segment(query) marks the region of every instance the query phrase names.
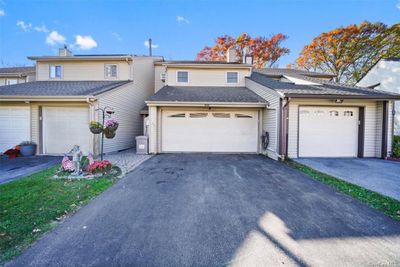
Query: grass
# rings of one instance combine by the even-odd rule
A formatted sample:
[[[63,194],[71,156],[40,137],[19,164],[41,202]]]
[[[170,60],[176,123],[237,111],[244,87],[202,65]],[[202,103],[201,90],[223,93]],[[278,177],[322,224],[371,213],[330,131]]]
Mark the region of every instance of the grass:
[[[88,180],[65,180],[52,178],[59,166],[48,169],[26,177],[16,181],[6,184],[0,186],[0,266],[6,261],[10,260],[19,254],[33,242],[43,235],[43,234],[56,226],[58,222],[77,210],[81,206],[86,204],[91,200],[113,184],[116,178],[111,177]]]
[[[344,181],[340,179],[318,171],[306,166],[288,159],[285,163],[290,166],[308,175],[317,180],[334,188],[339,191],[344,193],[356,199],[372,208],[376,209],[393,218],[400,221],[400,201],[396,200],[392,198],[367,189],[357,185]]]

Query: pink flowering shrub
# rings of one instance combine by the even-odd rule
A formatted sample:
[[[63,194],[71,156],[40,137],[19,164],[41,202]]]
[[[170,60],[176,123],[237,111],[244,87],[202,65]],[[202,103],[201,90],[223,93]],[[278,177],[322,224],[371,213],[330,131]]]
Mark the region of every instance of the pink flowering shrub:
[[[112,167],[112,164],[107,160],[98,160],[88,165],[87,170],[89,172],[93,174],[98,173],[106,173],[110,171]]]
[[[113,119],[108,119],[105,123],[105,127],[112,128],[116,128],[114,129],[118,128],[119,124],[117,120]]]
[[[73,162],[69,159],[67,155],[64,155],[63,159],[62,160],[61,166],[63,171],[73,172],[74,170]]]

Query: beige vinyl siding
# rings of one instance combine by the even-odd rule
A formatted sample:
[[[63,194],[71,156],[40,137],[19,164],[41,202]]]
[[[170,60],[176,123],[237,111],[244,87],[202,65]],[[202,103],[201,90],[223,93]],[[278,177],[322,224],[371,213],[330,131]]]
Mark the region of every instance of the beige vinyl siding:
[[[263,112],[263,122],[262,126],[263,128],[263,133],[268,131],[269,135],[269,144],[266,151],[265,152],[268,156],[277,160],[278,158],[278,150],[277,146],[278,142],[277,125],[278,125],[277,118],[277,110],[273,109],[265,109]]]
[[[119,88],[98,96],[98,101],[101,108],[108,106],[112,107],[116,113],[113,116],[119,121],[120,125],[114,139],[106,139],[104,145],[104,152],[106,153],[120,150],[130,148],[135,146],[135,137],[143,134],[143,120],[139,112],[145,107],[145,100],[153,94],[154,84],[154,67],[152,58],[144,58],[142,59],[134,59],[133,65],[134,77],[135,77],[133,83],[130,83]]]
[[[155,80],[154,87],[154,93],[155,93],[165,85],[165,82],[162,82],[162,80],[160,78],[161,73],[164,73],[165,71],[165,67],[163,66],[157,65],[156,64],[155,69],[154,82]]]
[[[300,105],[333,106],[365,106],[365,122],[364,153],[364,157],[379,157],[378,151],[380,150],[381,139],[379,135],[379,124],[382,125],[380,120],[376,118],[379,112],[377,104],[375,101],[353,100],[345,100],[343,104],[336,104],[331,100],[297,100],[291,99],[289,106],[289,117],[288,140],[288,157],[293,158],[297,158],[298,150],[298,109]]]
[[[62,76],[61,80],[79,81],[82,80],[132,80],[131,70],[131,66],[128,62],[124,61],[76,61],[72,62],[63,61],[59,62],[37,62],[37,80],[43,81],[44,80],[52,80],[49,75],[50,65],[62,65]],[[105,78],[105,64],[117,64],[117,78]]]
[[[158,115],[158,108],[154,106],[150,106],[149,109],[149,153],[158,153],[158,148],[157,150],[158,142]]]
[[[34,103],[35,104],[31,104],[31,140],[37,144],[38,146],[38,150],[41,145],[40,134],[40,123],[39,108],[38,104]]]
[[[237,69],[229,68],[224,69],[214,68],[189,68],[191,67],[184,68],[180,68],[168,67],[167,72],[167,84],[173,86],[245,86],[245,77],[250,76],[250,68]],[[177,71],[188,71],[188,83],[177,83]],[[238,84],[227,83],[227,72],[238,72]]]
[[[388,155],[390,155],[392,151],[393,133],[393,116],[392,112],[393,112],[394,101],[389,101],[388,106],[388,145],[387,149]]]
[[[260,96],[268,102],[268,109],[264,109],[263,114],[263,132],[265,131],[269,132],[270,142],[267,151],[264,151],[268,156],[274,159],[278,159],[278,142],[278,130],[279,124],[278,120],[279,116],[280,100],[280,95],[275,91],[264,86],[249,79],[246,79],[245,86],[252,91]]]

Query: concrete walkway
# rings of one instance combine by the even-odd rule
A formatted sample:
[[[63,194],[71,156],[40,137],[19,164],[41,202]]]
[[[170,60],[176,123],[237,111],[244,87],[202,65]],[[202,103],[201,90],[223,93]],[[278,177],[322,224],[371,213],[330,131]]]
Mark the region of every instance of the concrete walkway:
[[[134,149],[130,149],[122,151],[113,153],[112,153],[105,155],[104,154],[104,159],[109,160],[112,164],[117,166],[121,168],[122,173],[122,177],[123,176],[135,169],[138,166],[145,161],[151,158],[152,156],[153,155],[148,155],[136,154],[136,150]]]
[[[398,266],[400,262],[400,223],[386,216],[284,164],[258,155],[186,154],[165,154],[155,156],[142,164],[34,245],[9,266],[309,266]]]
[[[52,156],[33,156],[31,157],[19,157],[12,159],[4,157],[0,157],[0,184],[2,184],[16,180],[34,173],[45,169],[55,165],[56,164],[61,162],[62,157]]]
[[[305,158],[301,159],[296,159],[297,162],[301,163],[321,172],[328,174],[379,193],[400,200],[400,162],[382,160],[380,159],[369,159],[347,158],[336,158],[332,159],[328,158]]]

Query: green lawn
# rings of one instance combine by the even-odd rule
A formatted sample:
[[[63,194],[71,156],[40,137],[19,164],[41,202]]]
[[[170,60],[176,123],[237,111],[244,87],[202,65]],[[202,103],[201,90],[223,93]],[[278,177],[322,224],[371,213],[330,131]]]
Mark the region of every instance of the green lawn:
[[[16,256],[34,241],[46,232],[56,226],[57,222],[73,212],[112,185],[116,178],[103,178],[91,180],[72,180],[74,181],[55,179],[52,178],[59,166],[57,166],[37,173],[13,182],[0,186],[0,265]]]
[[[364,203],[373,208],[378,210],[391,217],[397,220],[400,220],[400,202],[394,199],[369,190],[364,188],[342,180],[338,178],[329,175],[315,170],[309,167],[293,161],[288,159],[285,163],[290,166],[307,174],[313,178],[330,186],[341,192],[342,192]]]

